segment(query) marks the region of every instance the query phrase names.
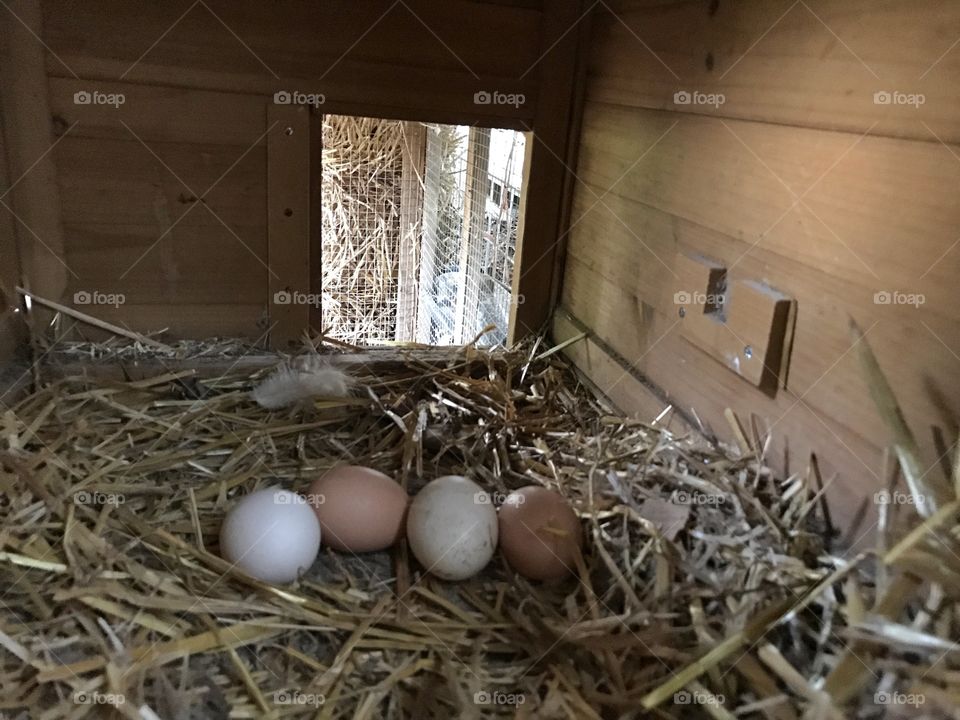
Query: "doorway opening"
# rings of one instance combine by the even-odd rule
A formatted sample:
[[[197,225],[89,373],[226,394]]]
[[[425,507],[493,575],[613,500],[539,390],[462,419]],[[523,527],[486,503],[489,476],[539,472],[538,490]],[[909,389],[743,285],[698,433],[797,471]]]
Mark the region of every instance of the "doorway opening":
[[[339,115],[323,116],[322,234],[322,318],[326,335],[357,345],[380,345],[398,342],[416,342],[434,345],[457,345],[475,340],[483,346],[505,345],[510,314],[526,137],[512,130],[429,124]]]

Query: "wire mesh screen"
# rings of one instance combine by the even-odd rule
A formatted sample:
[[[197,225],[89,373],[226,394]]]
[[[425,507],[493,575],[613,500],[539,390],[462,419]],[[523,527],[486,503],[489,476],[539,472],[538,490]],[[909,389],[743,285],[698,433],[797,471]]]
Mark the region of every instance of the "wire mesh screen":
[[[525,138],[516,131],[414,123],[327,115],[323,124],[322,318],[328,335],[357,344],[380,344],[394,340],[440,345],[468,343],[489,325],[497,328],[481,336],[480,345],[505,344],[509,320]]]
[[[455,126],[431,126],[426,137],[421,258],[417,341],[442,345],[469,342],[487,326],[494,325],[497,329],[484,335],[479,342],[485,345],[504,344],[508,328],[524,149],[524,135],[513,131]]]
[[[403,123],[399,121],[349,116],[325,115],[323,120],[322,217],[321,263],[322,271],[322,315],[325,332],[335,338],[358,344],[378,344],[395,339],[397,309],[401,190],[404,146]]]

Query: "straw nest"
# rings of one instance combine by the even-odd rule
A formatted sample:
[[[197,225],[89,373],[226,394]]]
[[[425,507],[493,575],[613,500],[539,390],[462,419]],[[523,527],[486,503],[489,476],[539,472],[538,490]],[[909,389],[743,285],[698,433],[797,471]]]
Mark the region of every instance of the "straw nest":
[[[814,473],[780,479],[763,464],[763,438],[743,438],[744,450],[729,450],[655,424],[622,418],[585,390],[557,354],[530,348],[496,355],[472,349],[394,353],[396,361],[380,362],[375,354],[331,356],[356,375],[357,396],[284,413],[263,412],[247,396],[257,373],[235,370],[206,378],[183,366],[142,379],[120,381],[72,375],[53,380],[3,413],[0,465],[2,527],[0,613],[0,709],[9,717],[65,718],[112,713],[131,718],[233,717],[428,718],[511,716],[539,718],[700,717],[812,718],[956,716],[960,672],[956,647],[960,582],[956,524],[957,498],[952,489],[920,518],[883,507],[877,550],[852,556],[833,547]],[[392,474],[412,492],[441,473],[465,473],[494,493],[539,483],[567,495],[581,516],[587,540],[577,576],[553,586],[516,577],[498,556],[480,576],[459,584],[427,577],[404,550],[359,557],[324,550],[313,569],[292,586],[272,587],[243,576],[218,556],[217,535],[225,511],[237,496],[272,484],[301,490],[323,469],[344,461],[370,465]]]

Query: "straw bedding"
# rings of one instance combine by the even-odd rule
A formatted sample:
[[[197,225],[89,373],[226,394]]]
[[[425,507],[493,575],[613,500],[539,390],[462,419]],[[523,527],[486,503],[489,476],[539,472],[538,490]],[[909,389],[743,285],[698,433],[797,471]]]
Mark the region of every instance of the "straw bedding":
[[[960,563],[957,557],[955,492],[926,520],[896,516],[885,506],[876,552],[851,555],[834,546],[814,472],[779,479],[763,462],[764,438],[742,435],[742,448],[723,448],[660,424],[625,419],[594,397],[557,355],[528,346],[511,353],[489,354],[472,348],[402,353],[398,361],[367,366],[338,354],[359,384],[354,397],[272,414],[257,407],[247,393],[261,372],[235,369],[205,378],[179,364],[141,381],[74,376],[56,378],[3,413],[0,425],[0,538],[0,710],[10,717],[209,717],[430,718],[510,716],[538,718],[697,717],[729,718],[956,717],[960,669],[956,649]],[[237,572],[217,556],[218,526],[233,497],[273,484],[301,491],[318,473],[338,462],[366,463],[398,478],[412,492],[440,474],[463,473],[495,493],[537,482],[568,496],[582,519],[587,540],[577,578],[551,586],[516,578],[498,556],[478,578],[455,584],[424,577],[405,549],[360,557],[323,551],[314,568],[292,587],[266,586]]]

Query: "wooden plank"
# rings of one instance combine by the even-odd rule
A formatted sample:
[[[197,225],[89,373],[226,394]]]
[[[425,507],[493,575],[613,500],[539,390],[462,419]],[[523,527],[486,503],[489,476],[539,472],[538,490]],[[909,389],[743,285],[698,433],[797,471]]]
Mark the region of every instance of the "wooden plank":
[[[309,112],[308,211],[309,218],[308,241],[308,290],[317,297],[321,297],[323,286],[323,193],[322,189],[323,177],[323,115],[319,112]],[[308,316],[309,325],[313,332],[323,331],[323,315],[320,301],[309,305]]]
[[[482,128],[469,128],[466,162],[466,178],[459,264],[461,278],[458,288],[455,310],[454,342],[460,344],[472,340],[473,336],[482,329],[477,327],[478,309],[480,298],[481,268],[479,264],[482,253],[485,203],[488,195],[490,130]]]
[[[512,303],[508,343],[544,329],[551,312],[554,273],[563,203],[564,178],[568,171],[566,160],[569,156],[568,136],[573,110],[573,87],[572,78],[576,77],[579,58],[578,32],[570,32],[584,15],[583,3],[545,0],[541,40],[541,55],[535,66],[538,77],[538,98],[532,136],[527,138],[520,219],[512,295],[525,301]]]
[[[577,60],[572,93],[572,108],[568,133],[566,165],[570,171],[565,174],[562,191],[557,244],[552,280],[550,308],[557,307],[561,290],[568,239],[568,232],[571,225],[574,202],[579,181],[575,173],[579,160],[580,140],[583,128],[583,116],[588,82],[586,57],[593,38],[593,20],[597,13],[591,12],[579,21],[576,28],[577,38],[576,56]]]
[[[540,47],[530,39],[537,37],[542,13],[535,10],[488,5],[467,0],[407,0],[403,3],[326,0],[322,3],[306,3],[295,0],[276,0],[270,4],[214,0],[198,5],[189,0],[173,0],[163,3],[132,4],[123,0],[103,0],[79,13],[69,0],[43,0],[44,10],[49,19],[45,40],[58,55],[88,54],[123,60],[129,65],[142,57],[161,65],[201,68],[237,68],[284,77],[297,77],[296,68],[312,67],[320,74],[336,71],[335,62],[346,55],[383,66],[402,65],[482,75],[516,76],[535,62]],[[496,40],[496,52],[491,52],[491,40]]]
[[[591,104],[587,109],[578,176],[593,188],[593,199],[608,191],[601,202],[615,210],[623,199],[636,200],[762,248],[766,248],[852,282],[874,279],[880,289],[925,292],[929,303],[949,307],[954,297],[952,280],[960,270],[960,252],[947,253],[957,239],[960,211],[954,190],[960,178],[960,162],[940,144],[869,137],[858,139],[848,134],[739,121]]]
[[[428,251],[421,253],[418,285],[422,290],[423,296],[431,296],[435,290],[434,284],[437,272],[437,253],[434,248],[438,247],[440,187],[440,176],[442,168],[441,149],[435,132],[427,135],[426,143],[424,179],[422,246]],[[420,302],[417,309],[417,341],[423,343],[431,343],[431,302]]]
[[[299,74],[284,73],[281,80],[269,74],[228,69],[209,70],[190,66],[170,66],[151,63],[149,57],[130,70],[130,63],[100,57],[61,55],[60,59],[86,81],[111,82],[129,70],[124,77],[126,81],[149,86],[250,94],[269,100],[277,91],[296,91],[323,94],[325,113],[515,129],[529,129],[535,111],[537,86],[531,75],[521,79],[484,75],[476,77],[468,73],[398,65],[388,66],[345,58],[336,64],[330,73],[320,78],[317,64],[307,64]],[[496,88],[499,92],[523,95],[525,102],[521,104],[478,104],[473,101],[478,88]],[[51,58],[47,61],[47,72],[53,77],[62,77],[67,72],[59,62]]]
[[[62,297],[70,301],[77,292],[123,295],[127,304],[168,304],[171,309],[180,304],[240,302],[262,304],[267,288],[265,140],[257,141],[266,127],[261,103],[259,128],[247,127],[243,146],[149,141],[142,143],[125,131],[127,138],[68,136],[54,150],[63,198],[63,218],[68,237],[66,251],[73,273]],[[145,112],[140,110],[126,117],[132,128],[140,128]],[[213,325],[208,334],[219,333],[219,326]],[[189,137],[186,122],[180,136]]]
[[[146,143],[171,142],[207,145],[231,145],[246,149],[264,132],[263,98],[254,95],[112,81],[51,77],[49,81],[51,111],[59,123],[68,126],[78,123],[71,132],[71,138],[107,138],[127,140],[135,139],[131,130]],[[122,104],[80,104],[75,101],[75,94],[95,92],[122,98]]]
[[[267,174],[269,265],[269,294],[268,303],[271,326],[270,341],[273,347],[282,348],[298,342],[310,324],[310,306],[319,304],[319,296],[315,296],[311,287],[310,186],[311,181],[310,154],[310,114],[306,106],[272,104],[267,105],[268,139]]]
[[[4,375],[4,369],[11,360],[16,357],[26,339],[21,315],[19,311],[20,304],[15,288],[22,283],[18,248],[16,242],[15,220],[9,212],[0,207],[0,257],[3,261],[0,265],[0,376]],[[3,117],[0,113],[0,187],[4,193],[10,185],[7,163],[8,154],[2,125]],[[5,399],[4,395],[8,389],[0,384],[0,403]]]
[[[649,423],[659,417],[671,404],[627,362],[594,336],[589,336],[566,347],[563,352],[587,377],[593,384],[595,391],[607,398],[615,407],[631,416]],[[552,333],[555,342],[560,343],[590,330],[562,308],[552,316]],[[693,426],[680,410],[669,414],[669,420],[664,419],[669,429],[678,432],[689,431]]]
[[[853,354],[843,355],[850,348],[848,317],[854,317],[864,328],[876,325],[868,336],[893,386],[902,394],[901,402],[911,423],[929,426],[933,421],[948,429],[956,424],[960,395],[953,383],[943,381],[956,373],[956,347],[949,349],[938,338],[951,345],[960,334],[960,320],[953,316],[951,307],[928,302],[920,306],[874,304],[874,295],[879,288],[869,276],[850,282],[769,250],[758,249],[745,256],[736,269],[744,277],[761,278],[797,300],[797,311],[788,387],[820,412],[832,414],[868,437],[884,437],[885,429],[874,412]],[[574,313],[627,357],[638,357],[678,318],[678,308],[665,301],[675,280],[673,265],[661,265],[656,256],[670,259],[676,251],[704,254],[728,265],[742,256],[750,244],[635,202],[624,202],[616,207],[618,218],[601,206],[594,207],[572,231],[563,301]],[[656,312],[666,318],[661,326],[655,327]],[[905,342],[914,349],[910,354],[901,352]],[[668,377],[665,390],[673,387]]]
[[[171,342],[180,339],[202,339],[211,337],[213,328],[220,336],[264,341],[268,326],[263,303],[251,304],[225,302],[220,304],[206,303],[196,305],[138,304],[130,303],[117,307],[110,305],[82,306],[77,308],[101,320],[144,334],[159,333],[153,336],[162,342]],[[83,338],[100,341],[112,336],[108,333],[66,321],[62,324],[64,329],[73,328],[71,335],[74,339]]]
[[[533,76],[523,76],[536,60],[541,13],[537,10],[491,6],[464,0],[356,5],[345,0],[315,4],[290,1],[274,4],[212,2],[207,5],[229,26],[229,30],[201,4],[174,25],[190,3],[137,6],[114,0],[80,15],[61,0],[44,0],[50,23],[46,39],[57,55],[48,61],[50,75],[108,81],[123,80],[141,83],[271,95],[280,90],[324,94],[327,100],[326,112],[497,126],[518,127],[532,118],[536,87]],[[528,104],[475,104],[474,94],[484,89],[526,95]],[[490,38],[497,38],[498,52],[490,52]]]
[[[736,377],[681,337],[678,318],[642,301],[622,285],[613,284],[572,257],[568,259],[563,301],[572,312],[585,315],[584,322],[686,411],[694,412],[722,438],[729,437],[723,410],[729,406],[745,419],[755,412],[763,426],[772,424],[774,465],[786,470],[800,471],[810,452],[816,452],[826,473],[840,472],[840,481],[830,494],[841,516],[848,518],[864,495],[874,492],[879,485],[880,447],[887,432],[874,412],[849,339],[843,332],[847,315],[836,308],[843,307],[837,281],[827,295],[818,296],[819,289],[832,286],[826,279],[810,285],[803,276],[790,278],[798,297],[797,329],[788,390],[773,399]],[[868,336],[896,388],[909,422],[916,428],[926,428],[921,441],[930,466],[943,451],[937,449],[937,437],[929,432],[932,422],[949,445],[958,403],[955,386],[942,380],[955,374],[956,357],[918,323],[898,323],[875,306]],[[627,268],[615,271],[626,282],[635,283]],[[905,342],[914,349],[908,356],[901,351]],[[916,367],[915,358],[924,357],[923,368]],[[608,270],[616,261],[602,263]],[[789,452],[790,464],[783,462]]]
[[[219,303],[234,301],[243,304],[263,303],[267,292],[267,247],[264,226],[230,226],[230,230],[220,225],[209,227],[188,226],[185,220],[161,238],[164,231],[152,226],[86,224],[65,226],[69,238],[68,259],[76,274],[66,286],[65,296],[68,300],[81,291],[122,294],[127,302],[138,304],[168,304],[174,313],[178,304]]]
[[[94,378],[136,381],[174,372],[193,371],[198,378],[220,377],[227,374],[252,373],[277,366],[282,360],[277,354],[252,352],[239,357],[198,358],[186,359],[152,358],[95,364],[78,361],[75,355],[55,351],[45,357],[42,369],[46,377],[55,378],[84,375]],[[332,353],[323,356],[326,363],[357,375],[397,373],[415,364],[418,373],[423,365],[445,367],[454,361],[483,364],[488,360],[480,355],[467,359],[459,348],[438,347],[434,348],[369,348],[362,352]]]
[[[57,140],[53,132],[47,93],[43,46],[35,39],[43,35],[43,17],[39,4],[26,0],[11,0],[0,17],[0,84],[8,177],[12,185],[4,190],[2,212],[12,213],[16,219],[16,234],[24,281],[32,290],[49,297],[60,297],[69,273],[64,254],[63,231],[60,216],[60,194],[51,149]]]
[[[960,5],[932,0],[892,0],[880,3],[869,0],[809,0],[804,4],[788,0],[747,0],[718,3],[675,2],[655,3],[620,0],[598,14],[590,59],[592,100],[653,109],[679,110],[744,119],[862,133],[935,140],[934,133],[948,142],[960,142],[960,54],[949,51],[960,30]],[[673,94],[684,91],[725,96],[720,108],[702,104],[676,105]],[[922,105],[875,104],[874,93],[886,91],[925,95]]]
[[[404,144],[400,207],[400,235],[398,273],[397,319],[395,339],[399,341],[416,341],[418,307],[417,303],[420,288],[418,273],[421,257],[424,178],[426,155],[426,128],[422,123],[404,123]]]
[[[88,138],[67,136],[51,153],[56,161],[61,190],[64,222],[73,225],[132,225],[159,229],[158,236],[167,226],[156,218],[158,205],[181,227],[223,228],[221,220],[240,227],[264,227],[266,223],[265,191],[266,138],[258,139],[266,128],[261,103],[261,128],[249,137],[244,145],[217,145],[183,142],[150,142],[145,146],[129,135],[127,139]],[[258,243],[254,237],[246,243]],[[213,213],[200,206],[205,204]]]

